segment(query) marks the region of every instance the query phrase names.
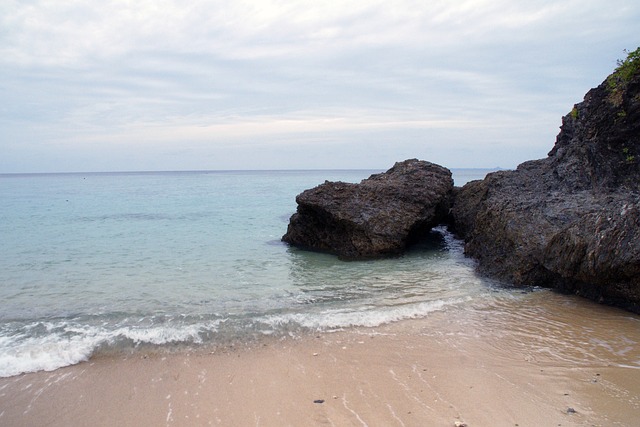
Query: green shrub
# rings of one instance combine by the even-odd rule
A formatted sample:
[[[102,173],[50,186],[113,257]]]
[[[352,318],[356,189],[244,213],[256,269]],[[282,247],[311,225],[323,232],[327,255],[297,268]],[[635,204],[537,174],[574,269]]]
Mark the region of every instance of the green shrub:
[[[615,70],[615,74],[625,83],[629,81],[640,69],[640,46],[637,49],[631,52],[625,51],[627,54],[627,58],[623,60],[617,60],[617,67]]]
[[[621,106],[623,101],[623,94],[629,81],[640,71],[640,46],[637,49],[631,52],[626,50],[623,52],[627,53],[627,57],[623,60],[618,60],[616,69],[614,71],[607,79],[607,87],[610,93],[609,96],[609,101],[616,106]]]

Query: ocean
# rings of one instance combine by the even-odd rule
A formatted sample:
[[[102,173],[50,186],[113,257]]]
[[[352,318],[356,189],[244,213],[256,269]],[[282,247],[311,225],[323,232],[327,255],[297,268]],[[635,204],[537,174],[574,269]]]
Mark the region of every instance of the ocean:
[[[137,351],[141,349],[176,350],[254,343],[267,337],[286,339],[355,327],[373,327],[406,319],[425,317],[436,311],[462,312],[468,309],[493,311],[524,298],[529,292],[506,288],[476,274],[474,262],[463,255],[463,244],[443,227],[436,228],[429,238],[398,258],[347,262],[330,255],[304,251],[288,246],[280,241],[296,208],[295,195],[327,180],[357,182],[378,171],[226,171],[39,174],[0,175],[0,373],[4,377],[73,365],[100,354]],[[489,170],[453,170],[456,186],[483,177]]]

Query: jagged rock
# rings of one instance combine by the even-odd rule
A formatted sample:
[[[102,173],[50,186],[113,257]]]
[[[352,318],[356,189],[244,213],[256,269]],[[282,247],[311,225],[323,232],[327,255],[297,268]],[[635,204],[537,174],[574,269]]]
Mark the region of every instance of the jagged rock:
[[[477,259],[481,271],[516,285],[539,285],[575,293],[640,312],[640,68],[637,63],[631,72],[618,69],[599,86],[589,91],[583,101],[565,116],[556,143],[546,159],[522,163],[515,171],[502,171],[490,174],[484,180],[471,182],[458,190],[452,211],[455,231],[466,240],[465,252]],[[637,50],[635,60],[640,62]]]
[[[357,184],[328,181],[312,189],[307,190],[296,197],[297,212],[291,217],[287,232],[281,239],[289,244],[304,248],[336,254],[345,259],[369,258],[399,254],[410,244],[418,240],[431,228],[446,221],[449,212],[453,181],[449,170],[432,163],[413,159],[397,163],[385,173],[373,175]]]

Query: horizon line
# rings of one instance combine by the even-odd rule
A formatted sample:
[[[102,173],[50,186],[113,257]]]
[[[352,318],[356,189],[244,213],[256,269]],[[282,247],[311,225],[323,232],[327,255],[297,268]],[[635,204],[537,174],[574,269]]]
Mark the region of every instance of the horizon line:
[[[105,174],[143,174],[166,173],[222,173],[245,172],[286,172],[339,171],[385,171],[390,168],[312,168],[308,169],[298,168],[284,168],[282,169],[195,169],[173,170],[139,170],[87,171],[51,171],[29,172],[0,172],[0,176],[19,175],[58,175]],[[498,165],[493,167],[452,167],[446,169],[453,170],[510,170],[507,168],[503,168]]]

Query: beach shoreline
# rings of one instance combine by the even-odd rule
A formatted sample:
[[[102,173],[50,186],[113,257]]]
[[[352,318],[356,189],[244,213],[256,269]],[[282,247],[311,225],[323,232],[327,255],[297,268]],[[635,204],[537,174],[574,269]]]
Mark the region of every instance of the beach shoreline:
[[[575,342],[576,357],[590,352],[579,362],[522,336],[525,325],[487,325],[486,330],[468,330],[469,322],[452,317],[453,311],[441,311],[421,319],[407,320],[375,328],[355,328],[333,333],[321,333],[295,339],[272,339],[255,346],[168,352],[142,352],[94,357],[90,361],[51,372],[41,372],[0,379],[0,424],[10,426],[33,425],[103,425],[140,426],[225,425],[294,426],[307,425],[364,426],[456,426],[526,426],[633,425],[640,409],[640,350],[631,342],[626,350],[614,350],[606,358],[585,343]],[[630,340],[639,337],[637,316],[593,304],[562,304],[564,296],[549,294],[556,298],[563,316],[605,318],[604,327],[627,327]],[[605,333],[596,322],[594,336]],[[568,338],[573,336],[570,323],[566,325]],[[472,309],[465,315],[484,316]]]

